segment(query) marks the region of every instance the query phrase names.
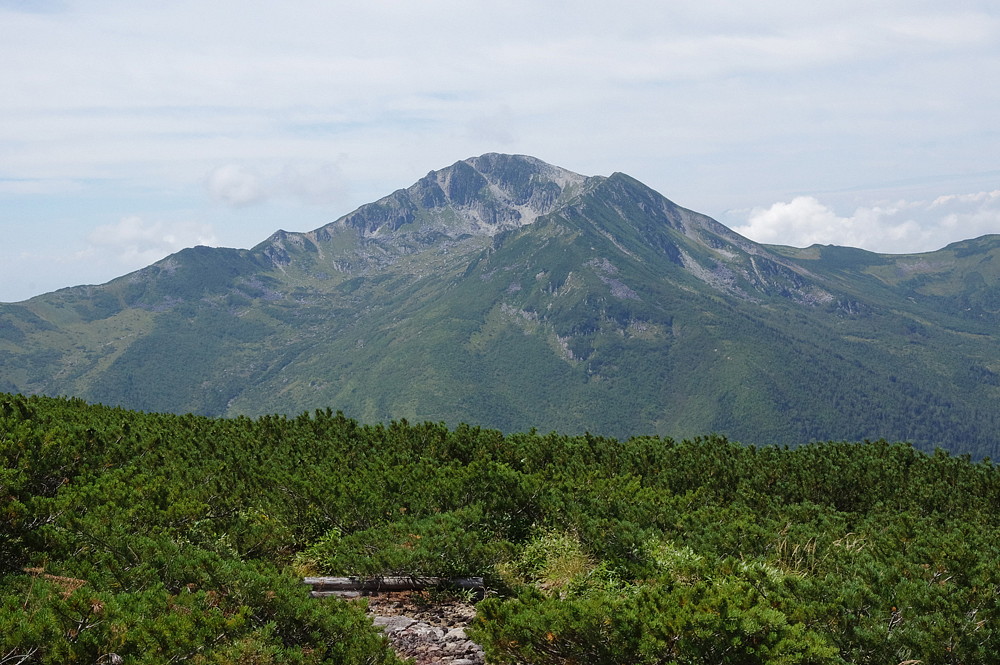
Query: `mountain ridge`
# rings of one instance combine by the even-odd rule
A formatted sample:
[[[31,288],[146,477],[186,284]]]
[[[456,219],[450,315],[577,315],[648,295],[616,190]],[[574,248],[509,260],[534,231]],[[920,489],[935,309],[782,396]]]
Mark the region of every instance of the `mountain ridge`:
[[[997,337],[1000,236],[985,236],[919,255],[888,255],[830,246],[795,248],[754,243],[705,215],[685,209],[625,173],[586,177],[527,156],[488,154],[457,162],[310,232],[277,231],[252,249],[192,247],[103,285],[65,289],[0,308],[0,391],[73,395],[130,408],[225,415],[291,413],[330,406],[369,422],[401,418],[477,424],[507,430],[537,428],[621,436],[648,433],[684,436],[717,431],[748,443],[796,444],[815,439],[889,438],[993,456],[999,447],[991,404],[1000,394]]]

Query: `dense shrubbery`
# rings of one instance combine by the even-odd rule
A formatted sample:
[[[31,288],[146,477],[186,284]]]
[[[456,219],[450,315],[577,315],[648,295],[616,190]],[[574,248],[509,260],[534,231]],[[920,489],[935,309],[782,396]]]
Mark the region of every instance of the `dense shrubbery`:
[[[251,421],[218,423],[205,419],[138,414],[58,400],[4,397],[0,404],[0,663],[162,663],[184,661],[199,663],[388,663],[397,662],[358,607],[315,601],[286,565],[297,536],[285,515],[268,516],[260,467],[240,459],[251,447],[242,448]]]
[[[394,659],[356,606],[310,599],[299,579],[304,573],[484,575],[491,590],[472,631],[495,663],[900,663],[992,663],[1000,651],[1000,475],[992,464],[882,442],[813,444],[794,449],[744,447],[716,437],[679,442],[649,436],[622,441],[586,436],[516,434],[435,424],[366,426],[327,411],[293,418],[223,419],[138,413],[58,399],[0,396],[0,663],[112,662],[163,663],[182,660],[206,663],[390,663]]]

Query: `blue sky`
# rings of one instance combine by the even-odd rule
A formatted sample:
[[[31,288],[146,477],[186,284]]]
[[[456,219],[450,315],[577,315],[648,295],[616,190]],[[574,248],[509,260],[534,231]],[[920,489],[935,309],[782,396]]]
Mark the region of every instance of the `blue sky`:
[[[194,2],[0,0],[0,301],[15,301],[66,286],[107,281],[192,244],[251,247],[278,229],[309,231],[459,159],[493,151],[528,154],[588,176],[626,171],[682,205],[711,215],[754,240],[800,246],[829,242],[894,253],[929,251],[958,240],[1000,231],[1000,13],[995,2],[853,1],[819,2],[698,0],[591,2],[368,1],[363,8],[312,0]]]

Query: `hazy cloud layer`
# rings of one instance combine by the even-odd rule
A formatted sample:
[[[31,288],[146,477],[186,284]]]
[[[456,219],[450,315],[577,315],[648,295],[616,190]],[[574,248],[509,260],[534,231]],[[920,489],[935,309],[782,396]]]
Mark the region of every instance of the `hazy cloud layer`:
[[[32,234],[17,234],[18,225],[47,225],[45,237],[78,238],[122,218],[165,219],[182,204],[187,218],[215,228],[221,241],[251,247],[279,227],[302,231],[316,227],[457,160],[490,151],[528,153],[586,175],[626,171],[685,206],[717,216],[730,209],[759,210],[743,225],[791,235],[774,240],[791,244],[804,233],[793,212],[871,243],[897,232],[907,237],[958,239],[964,228],[944,226],[950,213],[893,212],[871,185],[899,179],[923,183],[904,200],[929,202],[953,192],[992,191],[1000,186],[975,175],[996,172],[999,153],[1000,77],[1000,11],[990,2],[909,0],[819,2],[686,0],[471,3],[458,0],[377,0],[359,5],[315,0],[134,3],[117,0],[0,1],[0,224],[7,240],[0,250],[0,285],[15,283],[3,272],[16,255],[45,253]],[[868,187],[874,194],[847,210],[822,192]],[[991,222],[988,207],[984,217],[959,218],[984,230]],[[870,234],[863,220],[874,217],[884,234]],[[0,288],[0,300],[27,295]],[[63,284],[77,283],[67,271]]]

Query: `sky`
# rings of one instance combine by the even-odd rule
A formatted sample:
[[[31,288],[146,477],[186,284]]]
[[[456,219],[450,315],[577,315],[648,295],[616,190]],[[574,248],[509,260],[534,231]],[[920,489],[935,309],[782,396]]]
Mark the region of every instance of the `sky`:
[[[190,245],[252,247],[277,230],[310,231],[461,159],[489,152],[528,154],[587,176],[626,172],[683,206],[707,214],[755,241],[788,245],[839,244],[888,253],[928,252],[960,240],[1000,231],[1000,4],[990,1],[863,0],[743,0],[574,0],[482,2],[475,0],[264,1],[0,0],[0,302],[14,302],[63,287],[107,282]]]

